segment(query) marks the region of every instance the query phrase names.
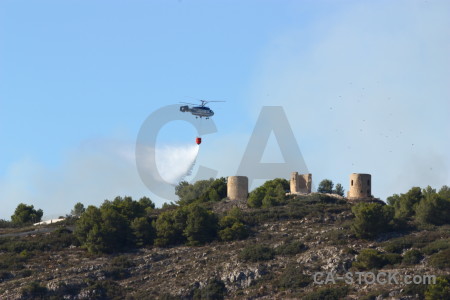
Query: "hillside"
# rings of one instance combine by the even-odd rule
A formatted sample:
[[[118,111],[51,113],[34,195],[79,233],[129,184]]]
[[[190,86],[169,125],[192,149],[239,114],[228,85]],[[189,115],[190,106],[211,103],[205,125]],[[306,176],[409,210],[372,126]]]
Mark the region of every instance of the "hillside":
[[[221,201],[205,204],[208,208],[220,215],[227,213],[234,206],[241,207],[239,218],[249,230],[249,237],[240,240],[224,241],[216,240],[196,246],[181,244],[162,247],[151,245],[110,253],[91,253],[81,246],[74,234],[74,219],[58,224],[46,225],[33,233],[34,228],[2,229],[0,240],[0,299],[256,299],[422,299],[427,295],[428,299],[441,299],[442,289],[449,286],[450,263],[450,225],[407,226],[403,229],[380,234],[371,239],[358,238],[352,229],[355,219],[350,205],[344,198],[323,194],[313,194],[306,196],[291,196],[282,204],[265,208],[250,208],[244,203]],[[400,277],[406,275],[436,275],[439,283],[432,287],[420,284],[371,284],[367,282],[347,284],[338,280],[334,283],[322,284],[314,283],[314,274],[318,272],[337,272],[341,274],[358,271],[385,272],[397,273]],[[159,216],[165,209],[155,210],[151,213]],[[326,273],[319,279],[326,280]]]

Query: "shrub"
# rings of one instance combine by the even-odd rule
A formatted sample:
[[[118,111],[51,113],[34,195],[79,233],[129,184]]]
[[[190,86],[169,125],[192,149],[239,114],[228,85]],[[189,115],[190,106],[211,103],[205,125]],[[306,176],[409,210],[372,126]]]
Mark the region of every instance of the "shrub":
[[[109,266],[105,269],[106,273],[106,277],[111,278],[114,280],[120,280],[128,278],[130,275],[129,268],[133,267],[135,264],[131,261],[124,255],[122,256],[118,256],[112,259],[111,264],[110,266]]]
[[[386,265],[394,265],[400,263],[402,259],[401,255],[396,253],[381,253],[376,250],[372,249],[363,249],[357,257],[356,261],[353,264],[354,267],[361,270],[379,269]]]
[[[358,237],[365,238],[374,238],[379,234],[391,230],[391,226],[390,224],[393,219],[394,213],[394,209],[390,206],[388,206],[376,203],[360,203],[352,207],[352,211],[355,216],[354,222],[352,226],[353,231]]]
[[[373,249],[363,249],[359,254],[356,259],[356,260],[353,264],[353,266],[359,269],[366,270],[374,269],[378,269],[382,267],[386,264],[386,262],[383,256],[377,251]]]
[[[389,292],[381,290],[375,290],[370,292],[366,295],[358,299],[363,300],[377,300],[377,297],[381,295],[383,297],[389,297]]]
[[[435,241],[434,241],[423,248],[423,252],[428,255],[430,255],[438,252],[442,250],[449,249],[450,247],[450,239],[440,239]]]
[[[427,232],[426,234],[418,235],[420,236],[411,235],[393,239],[389,241],[384,243],[384,248],[387,252],[402,253],[404,249],[407,249],[412,247],[417,248],[421,248],[425,247],[424,249],[435,245],[435,240],[440,238],[441,234],[438,232]]]
[[[400,254],[394,253],[382,253],[381,256],[384,261],[385,264],[388,265],[394,265],[399,263],[402,261],[402,257]]]
[[[418,250],[416,249],[412,249],[404,253],[404,255],[402,261],[405,264],[411,264],[409,265],[417,264],[420,262],[423,257],[422,253]]]
[[[203,288],[199,289],[195,289],[193,297],[193,299],[198,300],[220,300],[225,298],[226,292],[225,284],[220,280],[216,279],[211,279]]]
[[[393,241],[392,241],[386,244],[385,243],[384,250],[388,252],[398,253],[402,253],[403,250],[409,248],[413,245],[413,242],[405,239],[401,239]]]
[[[450,249],[446,249],[432,255],[430,258],[430,264],[435,267],[438,268],[444,269],[446,268],[450,268]]]
[[[292,265],[289,265],[283,272],[279,277],[276,282],[276,285],[281,288],[286,289],[299,289],[307,286],[312,282],[311,277],[312,276],[302,274],[301,270]]]
[[[450,276],[444,276],[442,277],[438,277],[436,280],[436,284],[430,285],[429,284],[428,288],[425,293],[425,299],[427,300],[444,299],[450,299]]]
[[[0,283],[8,280],[14,277],[15,276],[11,273],[6,271],[0,271]]]
[[[257,188],[253,191],[250,194],[247,202],[249,207],[259,208],[260,207],[264,207],[266,208],[286,203],[286,198],[285,194],[289,187],[289,182],[285,179],[279,178],[275,178],[277,179],[267,181],[261,186]]]
[[[46,287],[42,286],[39,282],[35,281],[34,281],[29,284],[23,288],[21,293],[23,298],[26,299],[36,299],[43,298],[47,295],[48,291]]]
[[[325,233],[324,237],[332,244],[335,245],[346,245],[349,243],[347,233],[346,235],[345,231],[337,229],[333,229],[335,230],[331,230]]]
[[[18,273],[18,277],[23,278],[25,278],[31,276],[33,273],[33,271],[29,269],[24,269],[26,270],[23,270]]]
[[[219,225],[220,229],[218,233],[221,240],[224,241],[239,240],[247,238],[249,234],[249,229],[241,222],[237,218],[230,216],[225,216],[220,220]]]
[[[349,287],[346,285],[342,285],[344,286],[334,287],[325,287],[321,288],[302,297],[303,300],[337,300],[342,299],[347,295],[349,291]]]
[[[118,284],[111,280],[102,280],[98,281],[92,281],[88,282],[88,287],[86,288],[89,293],[89,299],[104,299],[119,300],[125,298],[125,292],[123,288]]]
[[[15,253],[6,253],[8,254],[4,254],[0,255],[0,270],[5,271],[14,271],[23,269],[25,264],[29,258],[29,256],[27,255],[22,255]]]
[[[275,248],[275,253],[279,255],[295,255],[299,253],[304,252],[307,248],[308,247],[299,241],[291,241],[283,244]]]
[[[15,224],[10,221],[4,220],[5,219],[0,219],[0,228],[11,228],[15,226]]]
[[[260,261],[264,261],[273,259],[275,255],[275,251],[271,248],[267,246],[261,245],[252,245],[245,247],[239,254],[239,259],[246,261],[255,262]]]
[[[409,295],[413,296],[413,299],[425,299],[425,295],[424,297],[425,292],[427,289],[428,285],[426,284],[408,284],[407,286],[406,284],[402,293],[404,295]],[[418,298],[416,298],[416,295],[418,295]]]

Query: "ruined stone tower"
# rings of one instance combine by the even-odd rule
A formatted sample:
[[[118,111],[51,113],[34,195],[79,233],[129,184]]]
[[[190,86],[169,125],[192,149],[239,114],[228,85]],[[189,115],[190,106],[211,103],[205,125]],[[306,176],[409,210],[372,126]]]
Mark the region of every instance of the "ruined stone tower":
[[[298,172],[293,172],[291,173],[290,184],[290,190],[291,194],[301,193],[302,194],[307,194],[311,193],[312,179],[312,174],[298,174]]]
[[[348,193],[348,199],[364,198],[368,198],[372,197],[371,190],[371,175],[369,174],[364,174],[354,173],[350,175],[350,187]]]
[[[229,176],[227,182],[227,197],[231,200],[246,200],[248,196],[248,177],[244,176]]]

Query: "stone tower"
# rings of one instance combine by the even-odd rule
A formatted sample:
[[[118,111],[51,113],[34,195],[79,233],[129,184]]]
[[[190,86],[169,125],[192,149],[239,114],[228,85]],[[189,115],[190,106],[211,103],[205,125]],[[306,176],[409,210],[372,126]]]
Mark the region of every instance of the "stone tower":
[[[293,172],[291,173],[290,184],[290,190],[291,194],[296,194],[300,193],[303,194],[307,194],[311,193],[312,179],[312,174],[298,174],[298,172]]]
[[[352,199],[361,198],[368,198],[372,197],[371,190],[371,175],[369,174],[364,174],[354,173],[350,175],[350,187],[348,193],[348,197],[349,199],[354,198]]]
[[[227,197],[231,200],[246,200],[248,196],[248,177],[244,176],[229,176],[227,182]]]

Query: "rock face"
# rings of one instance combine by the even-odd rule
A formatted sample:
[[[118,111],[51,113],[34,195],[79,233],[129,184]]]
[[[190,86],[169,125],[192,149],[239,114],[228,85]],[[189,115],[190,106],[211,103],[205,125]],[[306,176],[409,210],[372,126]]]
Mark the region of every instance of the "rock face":
[[[350,224],[352,220],[351,205],[343,201],[319,202],[315,209],[307,198],[317,198],[303,195],[296,198],[306,200],[298,203],[297,212],[294,206],[279,206],[262,210],[241,208],[253,233],[245,240],[226,242],[216,241],[202,246],[194,247],[182,245],[165,248],[150,246],[123,253],[108,255],[90,255],[82,248],[73,246],[54,251],[34,252],[27,261],[19,267],[20,259],[15,262],[19,266],[7,272],[0,271],[0,299],[34,299],[24,295],[24,290],[36,281],[51,299],[111,299],[113,294],[118,299],[172,299],[193,299],[198,290],[207,289],[212,280],[219,281],[227,299],[298,299],[321,288],[313,283],[313,275],[317,272],[342,274],[356,271],[352,266],[362,249],[374,249],[384,253],[385,243],[399,236],[386,236],[381,240],[368,241],[357,239],[350,231]],[[360,299],[371,293],[380,299],[419,299],[412,296],[405,296],[401,291],[406,286],[398,285],[355,284],[350,286],[348,299]],[[429,256],[424,258],[420,264],[387,266],[379,271],[413,275],[432,274],[442,275],[444,271],[429,267]],[[241,251],[261,244],[275,253],[272,257],[260,260],[242,260]],[[217,211],[224,213],[237,202],[217,202]],[[423,241],[431,232],[412,232],[408,238],[416,237]],[[440,231],[439,239],[450,239],[450,231]],[[0,259],[6,259],[10,253],[0,252]],[[28,240],[37,239],[43,236],[38,234]],[[18,258],[27,254],[16,254]],[[307,212],[304,205],[310,205]]]
[[[245,267],[234,264],[228,263],[224,265],[224,270],[221,275],[220,278],[224,283],[228,291],[236,291],[240,289],[244,289],[249,287],[259,278],[266,273],[265,269],[263,265],[259,265],[254,267]]]

